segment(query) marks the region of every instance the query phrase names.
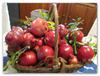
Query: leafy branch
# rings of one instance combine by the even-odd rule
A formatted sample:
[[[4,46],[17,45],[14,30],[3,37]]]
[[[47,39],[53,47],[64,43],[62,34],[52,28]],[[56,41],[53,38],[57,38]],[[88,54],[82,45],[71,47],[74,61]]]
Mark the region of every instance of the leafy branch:
[[[73,31],[73,30],[77,29],[80,24],[83,24],[83,21],[85,21],[80,18],[82,17],[79,17],[75,19],[72,19],[72,22],[68,23],[69,29],[69,30]]]
[[[55,23],[52,21],[48,21],[48,28],[52,30],[55,30]]]
[[[43,19],[48,20],[49,18],[49,14],[45,12],[44,12],[41,10],[39,10],[39,13]]]
[[[18,63],[19,56],[28,49],[31,47],[27,46],[25,47],[20,50],[19,50],[13,54],[11,56],[8,60],[6,64],[4,65],[3,70],[4,71],[6,71],[9,65],[13,65],[12,66],[16,63]]]

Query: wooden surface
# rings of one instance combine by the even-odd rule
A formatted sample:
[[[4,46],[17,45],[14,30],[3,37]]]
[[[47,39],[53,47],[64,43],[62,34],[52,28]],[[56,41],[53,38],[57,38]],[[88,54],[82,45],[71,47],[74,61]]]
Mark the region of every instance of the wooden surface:
[[[80,27],[83,27],[84,30],[81,31],[83,31],[85,35],[87,35],[92,26],[97,15],[97,5],[96,4],[92,4],[86,3],[88,4],[84,3],[85,4],[81,3],[83,4],[79,3],[59,3],[58,6],[59,4],[58,8],[59,18],[59,22],[62,23],[66,23],[68,21],[68,17],[71,16],[72,18],[81,17],[83,20],[84,18],[84,24]],[[21,4],[20,5],[20,18],[24,19],[26,15],[27,16],[30,16],[30,12],[33,10],[38,9],[44,9],[49,10],[49,9],[51,6],[51,4],[47,3],[49,4],[45,3],[47,4],[43,3],[36,3],[38,4],[35,3],[31,4],[33,3],[29,4],[31,3],[23,3]]]
[[[35,10],[36,9],[44,9],[49,10],[49,8],[50,4],[45,3],[47,4],[37,3],[39,4],[33,3],[22,3],[18,6],[20,6],[20,17],[21,19],[25,19],[25,16],[30,16],[31,11]]]

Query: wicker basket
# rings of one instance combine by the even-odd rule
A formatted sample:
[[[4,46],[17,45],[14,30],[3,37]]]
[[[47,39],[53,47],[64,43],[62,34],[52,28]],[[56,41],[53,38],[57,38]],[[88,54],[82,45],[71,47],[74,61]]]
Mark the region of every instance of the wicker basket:
[[[46,67],[42,67],[28,66],[23,66],[19,64],[15,64],[15,66],[14,66],[17,71],[23,73],[71,73],[77,71],[79,69],[83,66],[85,65],[83,64],[75,64],[67,65],[67,64],[62,66],[58,69],[55,69]]]
[[[41,64],[41,63],[38,63],[37,65],[34,66],[23,66],[17,63],[17,64],[16,63],[14,67],[15,67],[15,69],[19,72],[21,72],[21,73],[71,73],[76,71],[78,70],[85,65],[90,63],[66,64],[66,61],[63,58],[59,57],[59,62],[60,64],[58,64],[58,67],[57,66],[56,67],[53,67],[52,68],[50,67],[50,68],[46,66],[39,66],[39,64]],[[52,65],[55,66],[55,65]],[[60,66],[59,66],[60,65]]]
[[[61,63],[59,67],[60,68],[51,68],[44,66],[37,66],[38,64],[34,66],[23,66],[17,63],[13,66],[18,72],[25,73],[71,73],[76,71],[82,67],[82,66],[86,65],[86,63],[84,64],[81,63],[77,64],[70,64],[70,65],[65,63],[65,61],[64,63],[62,59],[60,62]],[[10,53],[7,54],[10,55]],[[58,25],[57,21],[56,22]],[[56,17],[56,19],[57,19],[57,18]],[[58,47],[57,46],[57,48],[58,48]]]

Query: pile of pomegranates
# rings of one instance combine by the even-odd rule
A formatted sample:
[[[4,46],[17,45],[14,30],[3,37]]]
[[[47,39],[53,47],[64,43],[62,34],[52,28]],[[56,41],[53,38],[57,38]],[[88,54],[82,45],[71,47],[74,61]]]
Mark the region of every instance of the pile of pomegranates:
[[[50,29],[48,26],[48,21],[45,20],[40,18],[36,18],[38,19],[33,20],[30,27],[27,27],[27,29],[23,29],[19,26],[13,26],[10,32],[8,32],[5,38],[5,40],[8,46],[8,50],[9,52],[11,51],[15,52],[26,46],[30,46],[30,49],[25,51],[25,52],[20,55],[18,61],[19,64],[25,66],[32,66],[38,64],[38,62],[42,61],[45,62],[47,58],[49,58],[53,59],[55,55],[55,49],[54,51],[55,43],[55,31]],[[58,52],[58,56],[64,58],[68,63],[69,64],[77,64],[79,63],[91,61],[91,60],[94,56],[94,52],[92,48],[90,46],[86,45],[81,45],[77,47],[76,45],[77,53],[78,54],[74,54],[74,48],[73,50],[74,46],[68,42],[70,41],[71,39],[73,43],[74,41],[74,37],[76,38],[76,42],[81,42],[83,37],[84,37],[84,35],[82,31],[78,30],[74,31],[74,33],[71,32],[65,25],[61,24],[59,25],[58,26],[59,35],[58,38],[58,47],[59,45]],[[68,40],[66,40],[65,36],[68,36]]]

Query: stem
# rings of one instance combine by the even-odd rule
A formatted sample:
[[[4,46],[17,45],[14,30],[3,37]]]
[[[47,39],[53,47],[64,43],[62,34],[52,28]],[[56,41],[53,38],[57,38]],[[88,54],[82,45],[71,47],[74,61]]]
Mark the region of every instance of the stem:
[[[83,45],[87,45],[85,43],[79,42],[77,40],[76,44]]]
[[[15,64],[18,59],[20,55],[28,49],[31,47],[27,46],[25,47],[20,50],[19,50],[12,55],[4,66],[3,69],[3,71],[6,71],[9,65],[11,65]]]
[[[74,45],[74,50],[75,56],[77,54],[76,43],[76,36],[74,34],[74,40],[73,47]]]
[[[66,35],[65,37],[67,44],[69,40],[68,39],[68,35]]]
[[[9,61],[3,66],[3,71],[6,71],[8,67]]]
[[[58,23],[59,25],[58,17],[58,13],[56,4],[53,4],[53,8],[55,19],[55,26],[56,24],[55,29],[55,60],[57,60],[58,56]]]

